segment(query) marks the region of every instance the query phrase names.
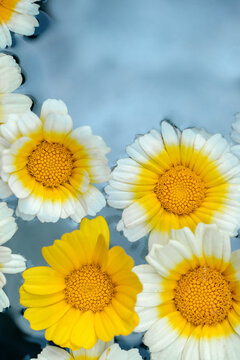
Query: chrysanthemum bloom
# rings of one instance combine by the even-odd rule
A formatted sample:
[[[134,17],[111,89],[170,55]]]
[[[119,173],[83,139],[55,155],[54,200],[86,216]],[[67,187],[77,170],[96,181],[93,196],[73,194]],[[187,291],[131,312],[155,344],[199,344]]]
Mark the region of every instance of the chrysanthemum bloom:
[[[17,211],[17,215],[29,220],[37,216],[41,222],[55,222],[62,218],[71,217],[75,222],[80,222],[83,217],[87,215],[95,216],[105,205],[105,199],[103,194],[91,184],[105,182],[109,179],[110,170],[107,164],[106,154],[109,150],[101,137],[92,135],[90,127],[84,126],[72,130],[73,123],[66,106],[62,101],[52,100],[46,100],[43,105],[40,119],[31,112],[26,113],[21,117],[13,118],[0,127],[1,135],[0,142],[5,148],[2,152],[2,181],[0,185],[0,195],[13,193],[19,198]]]
[[[37,359],[42,360],[143,360],[139,353],[137,349],[134,349],[127,351],[121,349],[118,344],[111,345],[111,344],[98,341],[92,349],[88,350],[82,349],[78,351],[70,351],[70,353],[60,348],[52,346],[48,346],[39,354]]]
[[[138,295],[136,310],[139,314],[140,322],[136,331],[147,331],[144,337],[144,342],[150,349],[152,359],[212,360],[214,359],[235,360],[239,359],[240,343],[240,249],[231,254],[230,241],[227,233],[218,231],[215,225],[198,224],[194,235],[189,228],[171,232],[169,243],[164,247],[155,243],[146,259],[149,265],[137,265],[134,269],[143,285],[143,292]]]
[[[106,191],[109,196],[108,201],[109,205],[116,208],[123,209],[122,218],[117,227],[118,231],[123,230],[125,236],[131,241],[136,241],[150,232],[149,247],[156,242],[163,244],[167,243],[171,229],[175,230],[187,227],[194,231],[198,223],[216,223],[223,231],[228,231],[230,235],[236,235],[239,226],[240,212],[240,202],[239,198],[240,184],[240,170],[239,161],[230,151],[226,140],[219,134],[211,135],[202,130],[192,129],[186,129],[182,131],[164,120],[161,124],[161,134],[155,130],[151,130],[148,134],[138,137],[132,145],[127,147],[127,153],[131,158],[119,160],[117,166],[113,171],[111,176],[110,185],[106,187]]]
[[[23,35],[29,36],[34,34],[35,29],[39,24],[35,17],[39,12],[39,5],[35,4],[36,0],[1,0],[0,3],[0,47],[4,48],[12,45],[12,40],[11,36],[10,31]]]
[[[0,202],[0,311],[9,306],[10,305],[9,300],[2,288],[6,283],[6,279],[4,273],[8,274],[12,274],[21,272],[26,269],[25,263],[25,259],[20,255],[12,254],[11,249],[1,245],[3,244],[12,238],[16,231],[17,227],[15,220],[12,215],[13,215],[13,210],[7,207],[7,204],[3,202]]]
[[[100,216],[93,220],[83,219],[80,225],[80,229],[64,235],[51,246],[43,248],[42,252],[45,259],[51,267],[34,267],[27,270],[23,273],[24,283],[20,290],[20,303],[28,308],[25,312],[24,316],[30,323],[32,329],[37,330],[46,329],[45,336],[47,340],[51,340],[56,344],[76,350],[82,348],[89,349],[93,347],[98,339],[105,342],[110,341],[116,335],[129,335],[137,325],[139,320],[134,310],[137,294],[142,290],[142,286],[132,268],[134,264],[132,258],[127,255],[122,248],[116,246],[108,250],[109,244],[109,230],[105,219]]]
[[[21,69],[12,56],[1,53],[0,56],[0,123],[4,123],[8,121],[10,114],[20,114],[25,112],[29,110],[32,104],[31,98],[21,94],[13,94],[12,92],[20,86],[22,82]],[[0,18],[1,16],[1,3],[0,5]]]

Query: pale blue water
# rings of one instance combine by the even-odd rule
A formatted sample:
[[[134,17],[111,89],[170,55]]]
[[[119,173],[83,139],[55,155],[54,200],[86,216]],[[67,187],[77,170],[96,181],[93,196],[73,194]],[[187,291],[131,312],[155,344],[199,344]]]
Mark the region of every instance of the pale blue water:
[[[181,128],[192,126],[204,127],[211,132],[221,132],[228,138],[233,115],[240,110],[240,2],[236,0],[184,0],[120,0],[52,0],[44,4],[40,19],[41,25],[36,38],[29,39],[14,35],[14,46],[8,51],[19,58],[26,81],[19,91],[32,95],[35,101],[35,110],[39,113],[42,102],[48,98],[62,99],[66,102],[76,127],[80,125],[90,125],[95,133],[102,136],[113,151],[109,154],[110,165],[114,166],[117,159],[125,156],[125,146],[133,141],[135,135],[149,131],[153,127],[157,129],[162,118],[168,118]],[[31,265],[44,265],[40,247],[51,244],[64,233],[74,230],[79,226],[70,220],[61,221],[56,224],[42,224],[37,221],[29,222],[18,220],[19,230],[12,240],[8,243],[14,251],[25,256]],[[106,207],[101,213],[108,221],[111,231],[111,246],[118,244],[124,247],[128,254],[132,256],[137,264],[143,263],[146,253],[146,239],[131,244],[122,235],[115,231],[115,226],[122,212]],[[43,333],[31,331],[27,322],[20,315],[19,297],[17,291],[22,280],[20,276],[9,276],[6,290],[11,299],[12,307],[7,313],[11,314],[22,331],[29,336],[27,340],[44,344]],[[13,337],[12,342],[17,352],[14,356],[14,360],[23,359],[23,353],[32,352],[32,357],[39,352],[38,348],[22,341],[12,330]],[[141,334],[134,334],[126,338],[118,339],[124,348],[137,347],[141,342]],[[239,240],[234,239],[233,248],[239,248]],[[0,359],[12,359],[11,355],[0,355]],[[0,324],[4,323],[6,317],[0,316]],[[15,206],[16,202],[11,200],[10,205]],[[141,349],[143,355],[146,350]]]

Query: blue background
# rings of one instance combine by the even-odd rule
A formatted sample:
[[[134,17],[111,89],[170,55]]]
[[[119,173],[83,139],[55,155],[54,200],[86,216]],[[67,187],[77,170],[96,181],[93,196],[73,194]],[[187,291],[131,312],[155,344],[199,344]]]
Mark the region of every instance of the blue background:
[[[13,47],[5,51],[18,57],[26,81],[18,91],[30,95],[34,100],[34,110],[39,114],[42,102],[48,98],[62,99],[67,105],[75,126],[90,125],[94,133],[102,136],[112,150],[108,157],[111,168],[118,159],[125,156],[125,146],[133,142],[135,134],[142,134],[153,128],[159,129],[159,123],[164,118],[168,118],[181,128],[192,126],[205,127],[210,133],[221,132],[228,138],[234,114],[240,110],[240,2],[236,0],[103,0],[52,0],[46,3],[42,1],[42,10],[39,17],[40,27],[36,32],[36,36],[29,38],[14,35]],[[22,282],[21,275],[10,275],[5,289],[11,300],[11,308],[0,316],[0,327],[3,331],[0,359],[22,360],[25,354],[37,355],[41,348],[34,343],[45,344],[42,332],[33,332],[22,316],[19,301],[18,288]],[[28,259],[28,266],[45,265],[40,248],[51,244],[64,233],[77,229],[78,225],[70,220],[60,221],[56,224],[42,224],[38,221],[27,222],[17,219],[19,229],[15,236],[8,243],[15,253],[20,253]],[[115,230],[116,223],[120,219],[121,211],[106,207],[101,213],[106,218],[111,230],[111,245],[121,245],[134,259],[136,264],[143,263],[146,253],[146,239],[131,244]],[[134,334],[128,337],[118,339],[123,347],[140,346],[141,334]],[[233,248],[239,247],[239,240],[233,238]],[[11,207],[16,207],[16,199],[10,199],[9,203]],[[15,328],[11,318],[23,333]],[[146,354],[145,348],[141,348],[142,354]]]

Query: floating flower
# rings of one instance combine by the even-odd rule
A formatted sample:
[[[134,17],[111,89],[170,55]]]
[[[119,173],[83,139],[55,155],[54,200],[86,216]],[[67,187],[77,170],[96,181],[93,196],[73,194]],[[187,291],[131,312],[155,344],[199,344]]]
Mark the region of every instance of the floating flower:
[[[98,339],[105,342],[109,341],[116,335],[129,335],[138,324],[138,317],[134,309],[136,302],[136,297],[142,288],[137,276],[132,272],[133,262],[132,258],[127,255],[122,248],[116,246],[108,250],[109,244],[109,229],[104,219],[100,216],[93,220],[83,219],[80,225],[80,229],[64,235],[51,246],[43,248],[42,253],[50,267],[34,267],[27,270],[23,273],[24,283],[20,290],[20,303],[28,308],[23,316],[30,322],[32,330],[39,330],[46,329],[45,338],[63,347],[67,347],[76,350],[81,348],[90,349],[94,346]]]
[[[75,222],[80,222],[83,217],[87,215],[95,216],[105,205],[105,199],[103,194],[91,184],[105,182],[109,179],[110,170],[107,164],[106,155],[109,151],[101,137],[92,135],[90,127],[85,126],[72,130],[72,120],[68,113],[66,105],[62,101],[52,100],[46,100],[43,105],[40,119],[32,112],[25,113],[22,117],[12,118],[8,123],[1,126],[2,139],[0,141],[5,148],[2,152],[2,181],[0,185],[0,195],[5,196],[12,192],[19,198],[17,214],[27,220],[37,217],[42,222],[56,222],[61,218],[71,217]]]
[[[30,36],[34,34],[36,28],[39,24],[35,17],[33,17],[39,13],[39,5],[35,4],[36,0],[1,0],[0,3],[0,47],[4,48],[12,45],[12,40],[11,36],[10,31],[23,35]]]
[[[25,112],[29,110],[32,104],[31,98],[21,94],[13,94],[12,92],[20,86],[22,82],[21,69],[12,56],[0,53],[0,123],[4,123],[8,121],[10,115],[15,113],[20,114]],[[1,3],[0,5],[0,15],[1,13]]]
[[[239,198],[240,184],[240,168],[239,161],[230,151],[226,140],[219,134],[211,135],[202,130],[192,129],[186,129],[182,131],[164,120],[161,124],[161,134],[155,130],[151,130],[148,134],[138,137],[132,145],[127,147],[127,153],[131,158],[121,159],[112,173],[110,183],[106,188],[109,205],[116,208],[123,209],[122,218],[117,227],[118,231],[123,230],[125,236],[131,241],[136,241],[150,232],[149,243],[150,248],[156,242],[163,244],[167,243],[171,229],[180,229],[188,226],[193,232],[198,223],[216,223],[221,230],[228,231],[230,235],[236,235],[240,222],[240,202]]]
[[[66,351],[60,348],[53,346],[47,346],[38,356],[38,360],[142,360],[142,358],[139,354],[138,350],[134,349],[127,351],[121,349],[118,344],[111,345],[108,343],[104,343],[99,340],[92,349],[88,350],[83,349],[76,351],[70,351],[70,354]]]
[[[9,300],[2,288],[6,283],[6,279],[4,273],[8,274],[12,274],[21,272],[26,269],[25,263],[25,259],[21,255],[13,254],[9,248],[1,245],[10,240],[17,230],[17,226],[15,220],[12,215],[13,215],[13,210],[7,207],[7,204],[4,202],[0,202],[0,311],[9,306],[10,306]]]
[[[227,233],[218,231],[215,225],[198,224],[194,235],[188,227],[177,231],[172,231],[169,243],[164,247],[155,243],[150,253],[146,258],[149,265],[142,265],[135,267],[135,271],[143,285],[143,292],[138,295],[136,309],[140,318],[140,323],[136,331],[147,331],[144,337],[144,343],[150,348],[152,360],[165,359],[199,360],[216,359],[238,359],[240,347],[240,249],[231,254],[229,237]]]

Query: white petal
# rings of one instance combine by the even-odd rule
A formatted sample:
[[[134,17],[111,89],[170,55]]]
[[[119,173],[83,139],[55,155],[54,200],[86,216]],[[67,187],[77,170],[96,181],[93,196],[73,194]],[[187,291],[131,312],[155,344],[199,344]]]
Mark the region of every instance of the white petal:
[[[0,117],[1,123],[6,123],[8,120],[10,115],[14,113],[19,114],[21,114],[29,110],[32,104],[32,100],[27,96],[20,94],[2,94],[0,97],[1,114]]]
[[[32,192],[32,187],[29,186],[33,184],[28,183],[29,187],[24,187],[24,186],[20,180],[18,175],[16,173],[12,173],[9,178],[8,183],[9,186],[12,192],[20,199],[25,198]]]
[[[183,350],[182,359],[185,360],[202,360],[202,358],[200,358],[199,349],[199,339],[195,337],[193,336],[195,335],[191,335],[188,339],[185,346]]]
[[[83,348],[77,351],[71,351],[71,353],[74,357],[74,359],[78,357],[89,358],[97,358],[97,359],[102,355],[105,350],[113,344],[113,340],[109,342],[104,342],[100,340],[98,340],[93,348],[89,350],[83,349]]]
[[[8,298],[4,291],[1,288],[0,290],[0,311],[1,311],[5,308],[9,307],[10,305],[9,299]]]
[[[87,207],[87,211],[89,215],[94,216],[106,205],[106,201],[103,195],[97,188],[90,184],[88,190],[82,196],[82,197],[86,203]]]
[[[186,227],[182,229],[178,230],[171,230],[170,237],[170,239],[176,240],[178,241],[185,246],[190,248],[191,249],[193,254],[197,257],[201,257],[202,255],[202,250],[203,244],[202,246],[203,238],[203,232],[206,228],[205,225],[200,223],[197,227],[195,233],[195,237],[194,235],[190,229]],[[198,239],[198,241],[195,240]]]
[[[19,209],[17,206],[16,212],[16,216],[21,218],[22,220],[26,221],[30,221],[34,219],[35,217],[35,215],[31,215],[25,214],[19,211]]]
[[[43,130],[45,139],[50,142],[62,141],[65,136],[72,130],[73,123],[71,117],[68,115],[66,115],[58,113],[49,113],[46,118],[44,122]]]
[[[9,143],[7,147],[9,148],[9,144],[13,144],[20,136],[21,138],[21,134],[18,127],[18,122],[20,118],[20,116],[15,114],[10,114],[12,115],[9,115],[7,123],[4,124],[0,126],[1,132],[1,134],[8,143]]]
[[[42,126],[41,120],[31,111],[29,111],[22,115],[19,121],[18,122],[18,127],[21,132],[23,136],[28,136],[39,131],[41,131],[40,130]]]
[[[0,179],[0,198],[3,199],[4,199],[12,195],[13,193],[7,183]]]
[[[154,244],[162,245],[166,245],[168,243],[169,239],[169,232],[167,231],[161,231],[160,229],[154,228],[150,233],[148,241],[148,246],[149,252],[150,252]]]
[[[205,256],[213,259],[215,267],[219,269],[220,271],[224,271],[226,267],[229,262],[231,254],[231,249],[230,238],[228,234],[226,233],[221,232],[216,229],[208,228],[207,227],[204,234],[203,243],[203,248]]]
[[[143,223],[133,228],[125,228],[124,224],[122,220],[121,219],[117,225],[117,231],[123,231],[124,235],[129,241],[134,242],[138,240],[148,234],[151,228],[151,225],[149,228],[149,224],[146,223],[146,224]]]
[[[68,110],[66,105],[63,101],[59,100],[51,99],[45,100],[42,106],[40,118],[45,120],[47,116],[51,113],[66,115],[68,114]]]
[[[59,219],[61,215],[61,202],[59,201],[55,201],[51,199],[47,200],[44,200],[42,201],[40,209],[38,213],[36,214],[39,220],[44,223],[45,222],[49,222],[56,223]]]
[[[134,332],[142,332],[148,330],[159,318],[159,312],[157,308],[158,307],[150,307],[144,308],[146,307],[136,307],[135,310],[137,313],[139,317],[139,322],[138,326],[134,329]]]
[[[52,346],[48,346],[38,355],[38,359],[41,360],[70,360],[71,358],[70,354],[66,351],[65,350],[58,347]]]
[[[182,353],[187,340],[187,337],[183,336],[179,336],[175,341],[162,351],[161,352],[153,353],[151,355],[151,359],[154,360],[160,360],[158,359],[165,360],[181,360],[182,358]],[[195,358],[194,358],[191,360],[195,360]]]
[[[0,26],[0,47],[4,49],[4,48],[8,46],[10,47],[12,44],[12,40],[10,32],[8,28],[5,23],[1,23]],[[0,89],[1,91],[1,87]]]
[[[26,263],[25,265],[26,260],[20,255],[16,254],[12,254],[11,256],[11,260],[8,262],[3,264],[2,269],[3,272],[8,274],[12,274],[21,272],[25,270],[26,268]]]
[[[179,134],[178,129],[173,125],[169,123],[171,122],[166,121],[162,121],[161,124],[161,131],[165,146],[179,145]]]
[[[11,249],[7,247],[1,246],[0,247],[0,257],[1,271],[2,269],[3,263],[6,263],[10,261],[11,259]]]
[[[151,327],[144,336],[143,341],[149,348],[151,352],[157,352],[161,351],[175,341],[180,335],[186,324],[186,320],[185,322],[182,317],[178,325],[178,329],[174,329],[170,324],[170,322],[173,318],[175,323],[180,316],[178,312],[175,312],[168,315],[168,317],[164,317],[160,319],[155,323]]]
[[[34,16],[26,14],[22,14],[15,12],[13,12],[11,17],[7,25],[10,30],[19,34],[29,36],[33,35],[35,31],[35,26],[36,28],[39,24],[37,20]]]
[[[180,271],[183,275],[191,266],[192,254],[191,249],[184,246],[180,243],[172,239],[166,246],[162,246],[154,244],[151,251],[146,257],[146,259],[150,265],[152,265],[158,273],[164,277],[168,277],[171,270],[171,278],[177,281],[180,277]],[[184,262],[181,268],[178,269],[179,273],[175,271],[176,265]],[[186,262],[187,259],[190,262]]]
[[[32,15],[38,15],[39,13],[39,5],[34,3],[37,0],[19,0],[15,6],[15,11],[19,12],[20,13]]]

